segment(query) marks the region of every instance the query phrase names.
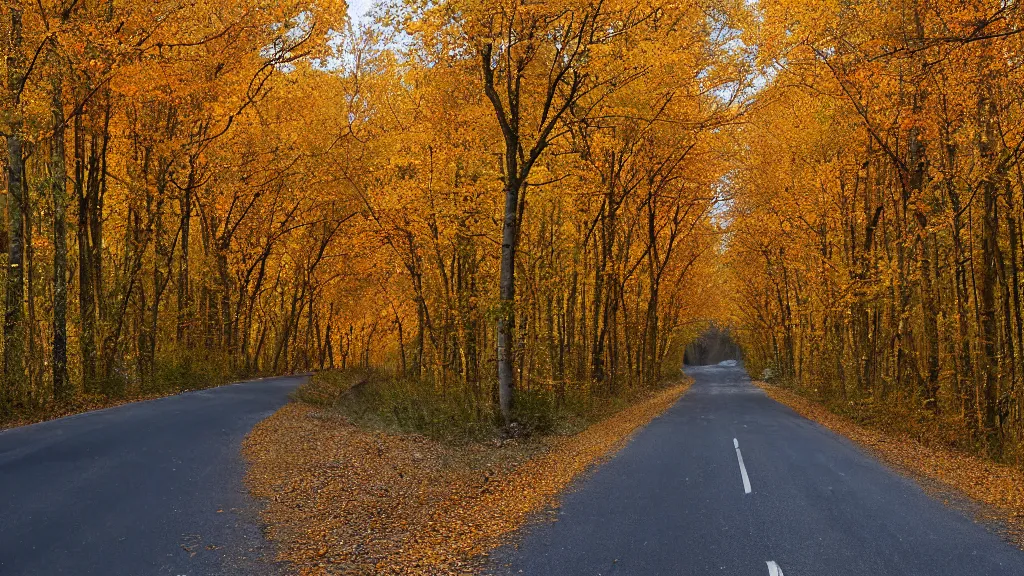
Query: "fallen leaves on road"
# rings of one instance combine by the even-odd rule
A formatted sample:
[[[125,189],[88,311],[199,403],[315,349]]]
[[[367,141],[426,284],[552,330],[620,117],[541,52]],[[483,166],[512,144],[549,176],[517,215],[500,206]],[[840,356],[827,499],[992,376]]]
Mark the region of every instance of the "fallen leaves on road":
[[[1018,468],[950,450],[927,446],[907,438],[894,436],[863,427],[794,392],[760,382],[754,382],[773,399],[788,406],[801,415],[822,425],[848,438],[869,449],[889,465],[910,475],[940,484],[945,489],[951,489],[983,505],[982,514],[1002,525],[1010,538],[1024,550],[1024,471]]]
[[[630,434],[665,410],[686,391],[688,385],[677,385],[657,393],[572,436],[454,447],[413,435],[395,435],[361,429],[332,414],[301,403],[291,403],[258,425],[245,441],[244,452],[251,465],[246,481],[251,492],[266,503],[263,517],[279,547],[279,559],[290,563],[303,575],[350,574],[415,575],[472,574],[482,556],[539,511],[556,503],[557,496],[574,478],[621,445]]]

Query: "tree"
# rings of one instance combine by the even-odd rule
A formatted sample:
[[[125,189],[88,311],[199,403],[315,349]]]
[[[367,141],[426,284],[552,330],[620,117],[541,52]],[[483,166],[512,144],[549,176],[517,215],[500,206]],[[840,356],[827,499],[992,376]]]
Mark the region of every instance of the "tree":
[[[23,131],[24,127],[22,98],[29,71],[27,59],[23,51],[23,8],[19,2],[11,2],[8,7],[9,18],[7,60],[7,83],[6,106],[9,116],[6,129],[7,153],[7,202],[8,258],[5,288],[4,353],[4,378],[9,397],[8,404],[18,408],[27,398],[26,379],[24,359],[25,352],[23,251],[24,247],[23,215],[25,206]]]
[[[1022,433],[1015,391],[1020,388],[1021,338],[1017,276],[1020,265],[1019,159],[1024,136],[1016,127],[1023,103],[1006,83],[1016,82],[1018,70],[1007,55],[1019,53],[1019,8],[972,5],[958,17],[952,7],[906,2],[867,6],[833,6],[812,1],[763,4],[765,18],[757,31],[762,63],[774,69],[772,79],[758,97],[761,103],[743,135],[744,152],[738,159],[729,251],[737,290],[744,294],[737,312],[751,364],[794,384],[882,415],[913,414],[923,429],[941,429],[966,449],[983,450],[996,458],[1015,451]]]

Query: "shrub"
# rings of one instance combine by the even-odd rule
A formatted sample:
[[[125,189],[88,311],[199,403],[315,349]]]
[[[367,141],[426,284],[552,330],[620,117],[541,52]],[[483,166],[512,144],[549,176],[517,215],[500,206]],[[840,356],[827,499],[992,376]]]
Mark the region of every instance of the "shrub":
[[[494,439],[508,434],[491,397],[492,382],[475,391],[462,386],[441,386],[426,380],[397,376],[375,369],[356,369],[324,371],[316,374],[293,394],[295,400],[338,412],[356,425],[394,432],[422,434],[435,439],[456,443]],[[529,389],[517,391],[514,415],[517,433],[527,435],[568,434],[574,433],[650,394],[652,388],[640,386],[623,386],[615,395],[586,386],[564,391]]]

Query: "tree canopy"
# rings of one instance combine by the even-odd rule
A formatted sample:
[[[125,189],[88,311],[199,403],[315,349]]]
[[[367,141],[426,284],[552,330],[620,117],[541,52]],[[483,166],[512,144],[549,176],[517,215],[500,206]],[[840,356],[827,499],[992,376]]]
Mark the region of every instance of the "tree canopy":
[[[0,32],[6,40],[2,127],[6,141],[3,246],[5,269],[2,409],[6,415],[75,402],[77,398],[143,396],[205,380],[350,366],[376,367],[467,397],[477,409],[514,421],[517,396],[614,394],[677,374],[686,345],[713,320],[730,325],[755,373],[816,390],[824,396],[922,421],[958,442],[1009,458],[1020,444],[1024,339],[1019,276],[1022,257],[1020,10],[1015,3],[899,1],[882,4],[802,0],[643,2],[636,0],[411,0],[380,4],[363,24],[348,21],[345,2],[323,1],[5,0]]]

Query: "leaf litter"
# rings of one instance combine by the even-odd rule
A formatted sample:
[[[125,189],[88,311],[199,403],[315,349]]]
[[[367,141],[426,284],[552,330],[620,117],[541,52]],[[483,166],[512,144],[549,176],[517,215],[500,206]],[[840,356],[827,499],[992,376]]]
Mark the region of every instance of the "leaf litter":
[[[266,504],[262,516],[269,536],[278,543],[278,557],[301,575],[452,575],[476,573],[489,550],[503,543],[505,539],[539,512],[557,504],[558,494],[582,473],[620,447],[629,436],[672,405],[690,386],[686,383],[661,390],[574,435],[453,446],[412,434],[399,435],[356,427],[337,414],[294,401],[256,426],[244,443],[243,452],[250,462],[246,481],[251,493]]]

